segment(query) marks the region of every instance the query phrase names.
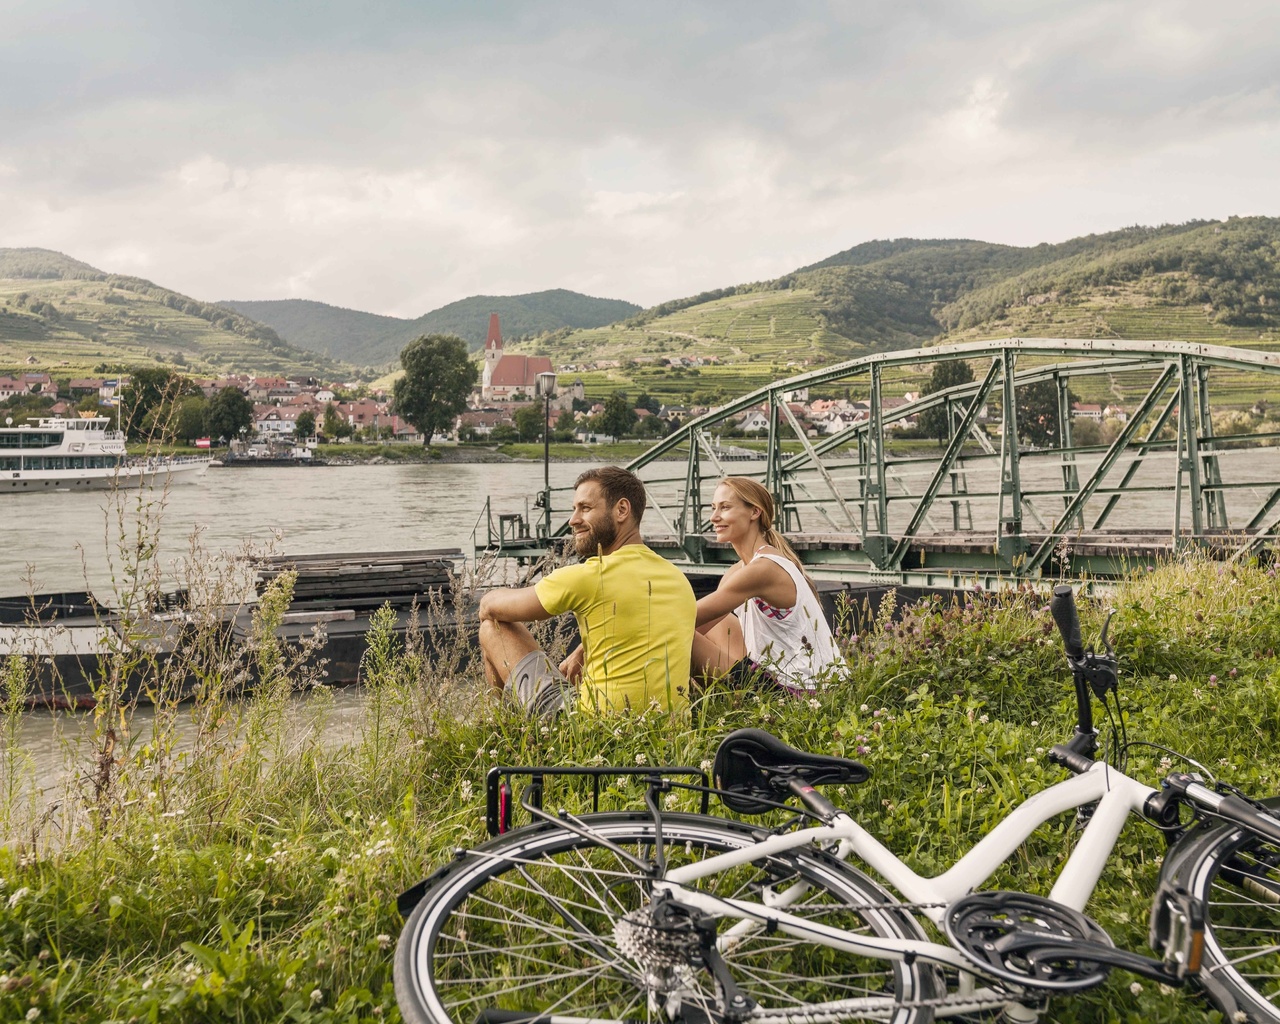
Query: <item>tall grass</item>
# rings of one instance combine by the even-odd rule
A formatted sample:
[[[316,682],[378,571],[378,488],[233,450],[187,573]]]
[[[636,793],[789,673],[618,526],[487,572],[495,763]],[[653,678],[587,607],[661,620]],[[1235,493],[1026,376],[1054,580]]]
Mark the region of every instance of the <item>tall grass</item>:
[[[860,636],[841,630],[852,676],[803,701],[712,689],[689,717],[644,711],[600,718],[572,713],[554,723],[532,721],[490,697],[475,665],[462,603],[421,610],[422,620],[448,628],[398,630],[389,608],[374,617],[363,667],[363,710],[348,741],[333,741],[325,689],[298,696],[324,669],[275,637],[291,581],[284,575],[259,605],[251,651],[221,648],[197,615],[180,651],[199,670],[197,697],[180,705],[157,677],[158,712],[145,738],[134,738],[128,702],[111,711],[116,733],[109,787],[99,787],[104,737],[70,753],[77,778],[60,797],[78,810],[46,821],[6,788],[0,870],[0,1018],[72,1021],[386,1021],[399,1019],[391,989],[391,952],[399,928],[395,896],[483,833],[483,775],[494,763],[704,764],[730,729],[761,724],[795,746],[859,757],[874,771],[870,782],[832,794],[920,872],[937,871],[952,861],[1030,793],[1062,777],[1041,755],[1070,734],[1075,709],[1060,645],[1042,596],[1026,589],[1001,595],[974,592],[881,614]],[[1083,607],[1086,636],[1094,636],[1111,606],[1130,736],[1161,742],[1256,793],[1279,791],[1280,587],[1273,571],[1258,565],[1224,565],[1192,558],[1134,574],[1107,602]],[[1162,847],[1156,832],[1135,821],[1126,829],[1089,910],[1122,945],[1141,950]],[[1117,974],[1099,990],[1053,1003],[1057,1021],[1207,1021],[1215,1019],[1201,999]],[[1004,867],[992,884],[1044,893],[1075,838],[1065,818],[1042,827]],[[16,731],[2,732],[6,787],[27,786]],[[1152,782],[1164,772],[1162,750],[1136,748],[1130,770]],[[603,795],[611,807],[639,803],[640,786],[618,780]],[[556,806],[586,807],[588,794],[564,783],[547,796]],[[246,671],[258,681],[255,695],[242,701],[229,692]],[[6,696],[22,688],[15,669],[5,668]],[[189,721],[195,738],[178,743],[178,721]]]

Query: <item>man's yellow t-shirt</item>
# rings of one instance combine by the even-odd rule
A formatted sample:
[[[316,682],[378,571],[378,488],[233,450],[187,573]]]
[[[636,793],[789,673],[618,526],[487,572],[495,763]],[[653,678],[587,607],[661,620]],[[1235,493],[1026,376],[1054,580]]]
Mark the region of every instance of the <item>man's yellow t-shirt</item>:
[[[687,707],[690,678],[691,647],[696,623],[696,601],[689,582],[675,566],[643,544],[627,544],[610,553],[557,569],[535,584],[536,595],[551,616],[573,611],[585,651],[579,703],[586,710],[617,710],[629,706],[639,712],[655,699],[662,708]]]

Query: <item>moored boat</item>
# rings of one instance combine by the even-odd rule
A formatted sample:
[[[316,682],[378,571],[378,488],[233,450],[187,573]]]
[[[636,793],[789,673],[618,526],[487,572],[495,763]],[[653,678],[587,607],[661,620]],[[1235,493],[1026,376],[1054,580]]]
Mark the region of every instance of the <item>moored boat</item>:
[[[108,417],[91,416],[82,418],[42,417],[33,424],[13,425],[9,419],[0,428],[0,494],[55,490],[90,490],[135,485],[158,477],[175,482],[198,479],[210,465],[209,457],[185,457],[155,456],[133,460],[127,456],[124,432],[112,429]]]

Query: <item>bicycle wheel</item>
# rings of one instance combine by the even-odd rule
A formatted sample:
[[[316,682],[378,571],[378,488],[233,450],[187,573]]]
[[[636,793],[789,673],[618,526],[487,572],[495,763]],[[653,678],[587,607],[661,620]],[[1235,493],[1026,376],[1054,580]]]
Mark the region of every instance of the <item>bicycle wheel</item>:
[[[717,1020],[715,986],[708,970],[683,963],[658,971],[621,951],[614,933],[621,918],[650,903],[647,880],[616,851],[558,827],[538,827],[514,833],[474,850],[435,885],[409,917],[397,947],[393,974],[399,1007],[409,1024],[499,1024],[657,1020]],[[932,1019],[933,967],[859,956],[762,929],[727,940],[724,934],[737,922],[721,920],[717,944],[735,982],[756,1005],[751,1022],[873,1019],[901,1024],[925,1024]],[[923,939],[916,921],[871,880],[828,855],[808,848],[724,871],[696,883],[701,892],[754,900],[801,883],[810,888],[787,910],[802,917],[860,934]],[[724,819],[676,814],[663,816],[664,849],[669,868],[755,844],[750,828]],[[604,814],[585,817],[591,829],[616,847],[646,861],[653,853],[654,827],[648,815]]]
[[[1189,835],[1190,844],[1179,858],[1176,846],[1168,857],[1177,858],[1175,871],[1192,896],[1204,901],[1206,918],[1204,962],[1200,973],[1207,993],[1228,1020],[1241,1010],[1249,1021],[1280,1022],[1280,847],[1232,825],[1217,825]]]

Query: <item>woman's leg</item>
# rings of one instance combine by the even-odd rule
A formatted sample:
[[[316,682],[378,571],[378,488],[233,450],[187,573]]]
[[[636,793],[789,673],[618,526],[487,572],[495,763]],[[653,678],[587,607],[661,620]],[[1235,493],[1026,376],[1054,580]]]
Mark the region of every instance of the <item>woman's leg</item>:
[[[728,614],[704,633],[695,633],[692,650],[692,672],[695,677],[706,681],[725,674],[731,666],[747,656],[739,621],[735,615]]]

